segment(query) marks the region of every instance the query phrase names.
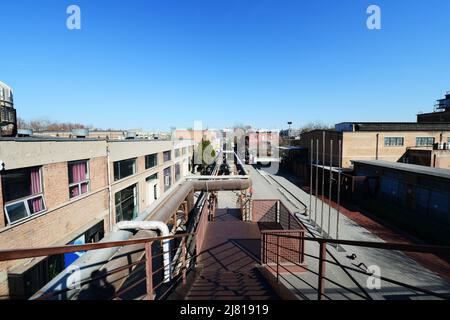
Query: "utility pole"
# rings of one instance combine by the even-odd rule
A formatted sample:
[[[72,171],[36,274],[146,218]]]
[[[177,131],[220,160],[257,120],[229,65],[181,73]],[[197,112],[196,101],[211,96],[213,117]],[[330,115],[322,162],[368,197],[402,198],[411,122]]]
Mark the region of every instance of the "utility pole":
[[[312,201],[313,183],[313,150],[314,144],[312,139],[311,139],[310,158],[310,200],[309,207],[310,211],[309,217],[309,221],[311,224],[312,208]]]
[[[316,226],[317,222],[316,224],[317,213],[317,209],[318,193],[318,168],[319,150],[319,141],[317,138],[316,143],[316,186],[315,201],[314,220]]]
[[[321,222],[320,224],[321,234],[323,234],[323,224],[324,206],[324,197],[325,185],[324,187],[325,181],[325,175],[324,177],[325,169],[325,131],[323,131],[322,149],[323,153],[322,158],[322,189],[321,208]]]
[[[339,152],[338,150],[339,158],[338,178],[338,186],[337,205],[337,213],[336,232],[336,240],[340,239],[339,238],[339,225],[340,205],[340,201],[341,181],[341,175],[342,167],[341,169],[342,163],[342,140],[339,140]]]
[[[330,232],[331,216],[331,212],[332,192],[332,179],[333,159],[333,140],[330,140],[330,157],[329,176],[329,206],[328,219],[328,223],[327,236],[330,237]]]

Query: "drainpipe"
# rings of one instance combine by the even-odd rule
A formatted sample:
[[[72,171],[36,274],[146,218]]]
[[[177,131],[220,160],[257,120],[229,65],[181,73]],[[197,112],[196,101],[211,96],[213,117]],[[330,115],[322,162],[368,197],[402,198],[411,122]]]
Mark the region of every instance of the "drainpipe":
[[[168,227],[164,222],[158,221],[121,221],[116,224],[117,230],[127,230],[131,229],[140,230],[158,230],[163,238],[171,235]],[[170,282],[171,278],[170,253],[170,239],[162,240],[163,246],[163,253],[164,275],[164,283]]]
[[[113,228],[112,211],[112,199],[111,180],[111,172],[110,159],[110,155],[109,142],[107,141],[106,151],[107,153],[107,179],[108,183],[109,203],[109,232],[112,232]]]
[[[378,160],[379,156],[379,133],[377,133],[376,136],[376,158],[374,159]]]

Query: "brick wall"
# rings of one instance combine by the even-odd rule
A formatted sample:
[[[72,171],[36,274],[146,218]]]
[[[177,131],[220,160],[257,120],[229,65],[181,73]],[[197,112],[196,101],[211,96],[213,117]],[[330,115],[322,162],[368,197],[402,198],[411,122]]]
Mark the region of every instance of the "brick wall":
[[[6,226],[6,222],[4,213],[3,202],[2,184],[1,181],[1,173],[0,176],[0,230]]]
[[[0,241],[2,249],[10,249],[49,246],[62,243],[57,242],[66,237],[96,219],[104,219],[108,214],[108,194],[107,189],[72,202],[56,210],[50,211],[40,216],[36,217],[16,226],[0,231]],[[0,280],[6,275],[7,269],[30,259],[22,261],[10,261],[0,262]],[[6,283],[0,283],[0,296],[7,294],[7,290],[5,290]],[[105,221],[105,227],[108,222]]]
[[[276,216],[276,204],[278,200],[252,200],[252,222],[275,222]]]
[[[50,210],[68,201],[69,201],[69,188],[68,171],[68,167],[67,162],[61,162],[59,163],[49,164],[42,166],[42,177],[44,196],[46,206],[47,210]]]
[[[107,158],[105,157],[98,157],[96,158],[90,159],[90,164],[89,162],[90,170],[90,177],[91,191],[95,191],[107,186],[108,182],[107,175]]]

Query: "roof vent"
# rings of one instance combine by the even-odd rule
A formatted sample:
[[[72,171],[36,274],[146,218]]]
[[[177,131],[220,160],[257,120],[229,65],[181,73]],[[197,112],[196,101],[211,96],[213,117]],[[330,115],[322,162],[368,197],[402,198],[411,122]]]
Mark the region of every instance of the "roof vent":
[[[77,138],[84,138],[88,137],[89,133],[89,130],[87,129],[73,129],[72,132],[72,136],[76,137]]]
[[[136,139],[136,138],[137,135],[135,131],[127,131],[125,137],[127,139]]]
[[[18,137],[29,137],[33,135],[33,131],[30,129],[19,129],[18,132]]]

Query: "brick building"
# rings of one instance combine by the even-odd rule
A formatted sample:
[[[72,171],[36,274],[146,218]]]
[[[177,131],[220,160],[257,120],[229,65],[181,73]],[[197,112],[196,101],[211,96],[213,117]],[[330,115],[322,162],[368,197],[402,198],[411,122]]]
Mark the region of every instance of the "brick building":
[[[133,219],[148,207],[164,193],[189,173],[194,143],[188,140],[182,141],[155,141],[135,139],[127,140],[74,139],[39,137],[32,136],[24,138],[0,138],[0,161],[4,164],[0,174],[0,237],[1,249],[40,247],[64,244],[98,242],[119,221]],[[62,255],[22,261],[0,262],[0,296],[25,297],[29,296],[41,287],[77,258],[73,255]]]

